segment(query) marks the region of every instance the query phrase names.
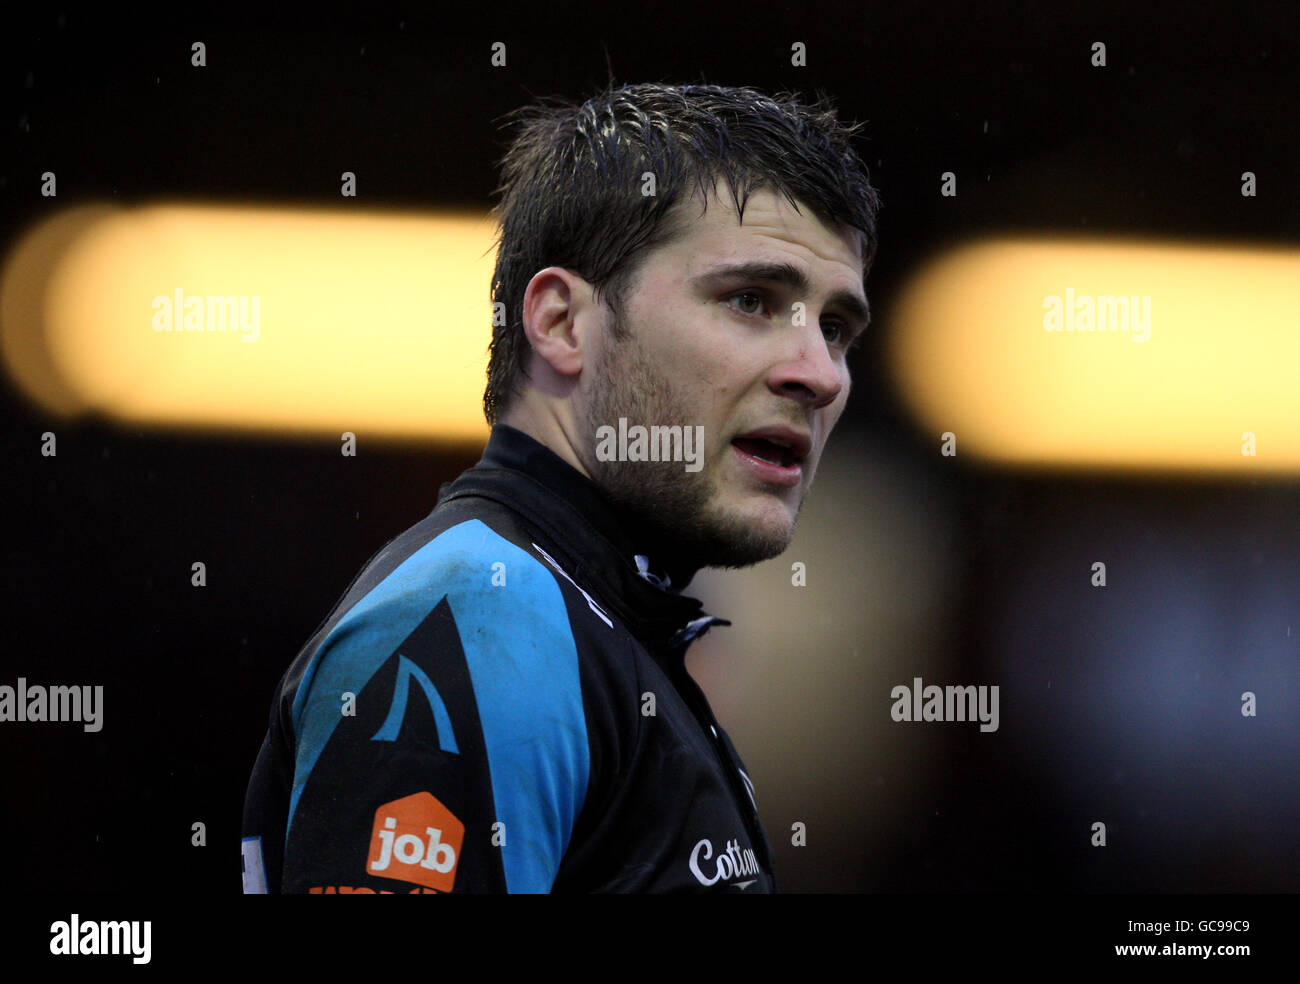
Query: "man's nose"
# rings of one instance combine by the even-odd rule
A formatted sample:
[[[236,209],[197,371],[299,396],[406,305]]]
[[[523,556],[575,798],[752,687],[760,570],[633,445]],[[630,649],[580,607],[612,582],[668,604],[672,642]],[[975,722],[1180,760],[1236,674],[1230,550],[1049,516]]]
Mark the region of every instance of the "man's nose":
[[[781,395],[796,399],[810,408],[819,409],[833,402],[839,395],[844,386],[841,364],[833,358],[819,325],[815,323],[803,328],[796,328],[792,341],[793,351],[772,369],[769,379],[770,386]]]

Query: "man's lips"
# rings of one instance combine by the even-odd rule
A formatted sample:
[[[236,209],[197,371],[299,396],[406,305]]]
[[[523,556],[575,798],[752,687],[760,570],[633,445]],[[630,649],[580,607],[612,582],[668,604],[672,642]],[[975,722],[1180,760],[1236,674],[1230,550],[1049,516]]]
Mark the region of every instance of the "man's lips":
[[[746,471],[762,482],[789,487],[797,486],[803,478],[802,463],[811,445],[811,440],[804,434],[791,428],[774,427],[756,430],[734,438],[731,443]]]
[[[785,425],[775,425],[751,430],[733,439],[732,444],[747,454],[762,460],[785,467],[801,464],[810,452],[812,444],[811,437],[805,432]]]

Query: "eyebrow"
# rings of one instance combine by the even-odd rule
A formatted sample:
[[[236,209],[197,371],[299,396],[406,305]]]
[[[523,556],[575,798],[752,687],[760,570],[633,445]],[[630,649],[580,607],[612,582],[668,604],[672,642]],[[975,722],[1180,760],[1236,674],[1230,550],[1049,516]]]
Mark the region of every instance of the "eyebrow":
[[[800,294],[808,294],[810,287],[809,279],[803,271],[789,262],[769,262],[757,261],[732,264],[715,267],[692,279],[692,283],[704,287],[717,287],[726,282],[739,281],[761,282],[785,285]],[[865,298],[847,290],[837,290],[828,299],[828,306],[837,307],[859,323],[863,330],[869,325],[871,318],[869,305]]]

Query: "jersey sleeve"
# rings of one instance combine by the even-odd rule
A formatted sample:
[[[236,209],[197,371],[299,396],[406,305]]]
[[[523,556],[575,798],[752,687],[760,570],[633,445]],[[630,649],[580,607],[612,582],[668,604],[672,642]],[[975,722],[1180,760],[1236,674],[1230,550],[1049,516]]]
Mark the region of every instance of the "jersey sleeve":
[[[587,792],[590,753],[577,650],[561,588],[545,566],[476,519],[447,530],[412,555],[352,606],[324,637],[305,669],[287,717],[294,739],[280,890],[301,893],[548,892],[553,885]]]

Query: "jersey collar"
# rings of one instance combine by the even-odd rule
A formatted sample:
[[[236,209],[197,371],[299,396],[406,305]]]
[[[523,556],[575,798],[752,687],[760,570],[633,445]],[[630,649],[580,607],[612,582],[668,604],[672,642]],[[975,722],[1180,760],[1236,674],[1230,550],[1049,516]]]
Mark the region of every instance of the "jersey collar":
[[[697,568],[656,551],[634,519],[618,508],[596,484],[546,446],[520,430],[498,422],[493,428],[480,462],[441,489],[438,502],[473,494],[493,499],[524,516],[549,534],[551,553],[569,577],[615,611],[644,642],[663,652],[680,651],[711,625],[731,623],[703,612],[700,600],[679,593],[692,580]]]

